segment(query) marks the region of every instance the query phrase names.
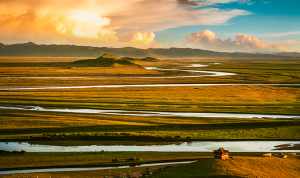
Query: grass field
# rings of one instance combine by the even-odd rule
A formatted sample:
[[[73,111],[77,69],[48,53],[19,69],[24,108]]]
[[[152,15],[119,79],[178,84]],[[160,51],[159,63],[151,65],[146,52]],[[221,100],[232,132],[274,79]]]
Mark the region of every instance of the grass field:
[[[58,139],[81,139],[89,137],[95,139],[120,138],[129,140],[136,137],[150,137],[156,140],[216,139],[300,139],[300,124],[299,120],[283,119],[275,119],[255,118],[251,119],[219,118],[165,117],[153,117],[123,116],[94,114],[24,111],[0,109],[0,139],[4,140],[15,139],[53,138]],[[52,108],[85,109],[114,109],[154,111],[246,113],[263,114],[289,114],[300,115],[300,87],[258,86],[210,86],[208,87],[182,87],[130,88],[110,88],[42,90],[32,90],[0,91],[0,106],[38,106]],[[1,58],[0,73],[0,87],[64,86],[118,84],[182,83],[299,83],[299,71],[300,63],[296,60],[263,60],[213,59],[189,60],[162,60],[153,62],[145,61],[135,61],[141,66],[158,66],[164,68],[177,68],[186,69],[189,64],[208,64],[208,67],[195,69],[223,71],[238,73],[234,76],[217,77],[179,78],[134,78],[134,76],[167,76],[186,75],[179,72],[161,72],[134,66],[112,67],[47,67],[48,63],[41,63],[47,61],[58,62],[60,58],[19,58],[12,58],[12,62],[19,62],[17,68],[14,63],[8,66],[3,61],[7,58]],[[75,58],[63,58],[63,62],[75,61]],[[35,77],[55,77],[53,78],[33,78]],[[26,62],[24,68],[22,62]]]
[[[178,166],[167,168],[163,171],[153,175],[152,177],[159,178],[181,178],[194,177],[196,174],[196,177],[252,177],[250,178],[259,177],[264,177],[268,178],[279,177],[299,177],[299,167],[298,165],[299,159],[293,158],[285,160],[278,158],[272,158],[250,157],[235,157],[234,159],[226,161],[216,160],[209,159],[205,160],[185,166]]]
[[[14,62],[16,63],[4,63],[5,60],[0,60],[0,69],[0,76],[9,76],[30,77],[39,76],[52,77],[50,76],[80,77],[97,76],[96,78],[74,79],[71,78],[67,80],[58,79],[44,80],[46,79],[7,78],[1,77],[0,86],[19,86],[21,82],[23,86],[66,85],[75,85],[112,84],[131,84],[154,83],[299,83],[300,79],[300,71],[298,70],[300,67],[299,60],[260,59],[250,60],[244,59],[240,60],[236,59],[220,59],[216,58],[195,60],[184,59],[176,60],[162,60],[154,62],[144,61],[138,61],[134,63],[144,66],[157,66],[165,68],[173,68],[175,67],[185,69],[189,65],[195,63],[208,64],[208,67],[198,68],[200,70],[205,70],[231,72],[239,74],[234,76],[216,77],[182,78],[171,79],[155,78],[150,78],[146,79],[142,78],[133,78],[136,76],[160,76],[169,75],[170,72],[158,72],[137,67],[132,66],[114,67],[81,67],[59,66],[55,67],[56,65],[51,66],[49,63],[41,62],[34,58],[32,63],[24,63],[22,58],[18,57],[5,61]],[[57,62],[57,58],[47,58],[46,61],[50,61]],[[111,76],[111,78],[101,78],[101,76]],[[176,75],[179,73],[174,71],[170,73]],[[124,78],[124,76],[132,76],[132,78]],[[23,60],[28,60],[28,57]],[[73,57],[71,61],[75,60]],[[216,62],[220,64],[213,64]]]
[[[99,166],[107,164],[124,164],[129,163],[132,158],[137,159],[141,162],[161,161],[176,160],[182,160],[197,159],[210,157],[213,155],[210,153],[168,153],[150,152],[146,153],[140,152],[93,152],[89,153],[1,153],[0,164],[0,169],[11,168],[21,168],[40,167],[63,166],[83,166],[92,165]],[[114,162],[113,159],[119,160]],[[28,160],[32,160],[29,163]]]
[[[275,156],[270,158],[265,158],[260,156],[260,153],[247,153],[241,154],[233,153],[233,159],[223,161],[213,159],[210,153],[196,153],[192,154],[188,153],[132,153],[121,153],[89,153],[75,154],[71,153],[55,154],[44,153],[34,154],[25,153],[24,155],[20,156],[13,155],[1,157],[0,164],[3,167],[4,159],[6,160],[4,165],[8,168],[10,167],[6,165],[12,165],[14,168],[37,166],[41,167],[46,166],[56,165],[56,167],[70,165],[76,166],[73,164],[77,162],[77,166],[84,165],[92,165],[119,164],[115,162],[112,162],[111,158],[118,159],[118,162],[124,164],[129,163],[125,160],[130,160],[133,158],[141,160],[141,162],[156,161],[197,159],[198,161],[191,164],[167,166],[158,166],[146,168],[136,168],[109,170],[72,172],[44,173],[18,174],[3,176],[7,178],[22,177],[26,177],[30,178],[37,177],[62,177],[78,178],[87,177],[92,178],[97,177],[139,177],[147,173],[152,173],[146,177],[157,178],[180,178],[203,177],[248,177],[252,178],[257,177],[262,177],[271,178],[278,177],[282,178],[299,177],[299,158],[295,156],[289,156],[286,160]],[[33,160],[29,165],[28,162],[24,162],[25,159]]]
[[[300,119],[242,118],[206,118],[165,116],[130,116],[49,111],[2,109],[0,111],[0,141],[27,141],[35,143],[54,145],[82,145],[101,144],[144,145],[174,143],[185,141],[201,140],[300,140]],[[0,88],[56,86],[89,86],[93,85],[183,83],[191,84],[206,83],[280,83],[300,84],[300,62],[296,60],[270,60],[258,59],[254,60],[224,59],[191,59],[148,61],[137,60],[133,66],[94,67],[68,67],[68,62],[83,58],[24,58],[0,57]],[[300,115],[300,87],[292,86],[264,86],[254,85],[231,86],[181,87],[99,88],[73,89],[9,90],[0,90],[0,106],[21,107],[36,106],[53,109],[91,109],[141,111],[184,112],[241,113],[291,115]],[[128,164],[132,158],[137,158],[141,162],[199,159],[196,163],[187,165],[169,166],[158,166],[149,168],[135,168],[115,170],[59,173],[40,173],[3,176],[8,178],[17,177],[76,177],[126,176],[137,177],[147,172],[153,172],[151,177],[158,178],[162,177],[166,178],[205,177],[272,177],[299,177],[299,159],[295,157],[286,159],[257,157],[260,153],[240,155],[234,155],[234,159],[224,162],[212,159],[210,153],[158,153],[101,152],[97,153],[0,153],[0,168],[50,167],[65,166],[118,165]],[[237,74],[232,76],[214,77],[210,76],[174,78],[174,76],[191,75],[183,71],[162,71],[148,70],[142,67],[155,67],[175,69],[190,69],[190,64],[205,64],[209,67],[192,68],[192,70],[223,71]],[[10,58],[10,64],[4,63]]]

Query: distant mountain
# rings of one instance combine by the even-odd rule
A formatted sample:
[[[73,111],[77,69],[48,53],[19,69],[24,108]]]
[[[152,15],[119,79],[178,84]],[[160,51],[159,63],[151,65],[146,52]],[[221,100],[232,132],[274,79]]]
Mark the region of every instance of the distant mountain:
[[[296,57],[300,57],[300,53],[296,52],[285,52],[281,53],[279,53],[277,54],[283,56]]]
[[[69,65],[71,66],[90,67],[110,67],[118,65],[123,66],[140,66],[133,62],[134,60],[133,58],[123,57],[118,57],[111,54],[108,54],[106,53],[101,56],[95,59],[78,60],[78,61],[71,62]]]
[[[0,56],[63,56],[77,56],[75,57],[86,56],[95,57],[108,53],[121,56],[133,57],[144,58],[146,57],[151,58],[186,58],[209,57],[227,57],[252,58],[256,57],[262,58],[273,57],[287,57],[291,58],[296,57],[300,57],[299,53],[289,53],[267,54],[241,53],[234,53],[218,52],[206,50],[186,48],[156,48],[142,49],[130,47],[119,48],[97,47],[84,46],[68,45],[40,45],[30,42],[29,43],[15,44],[5,45],[0,43]]]

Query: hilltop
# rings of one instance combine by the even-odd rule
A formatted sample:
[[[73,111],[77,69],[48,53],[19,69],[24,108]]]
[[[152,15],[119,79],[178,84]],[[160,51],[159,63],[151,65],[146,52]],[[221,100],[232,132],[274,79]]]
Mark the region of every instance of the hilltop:
[[[70,64],[72,66],[80,66],[84,67],[93,66],[110,67],[118,65],[125,66],[139,66],[132,61],[135,59],[126,57],[126,58],[116,56],[111,54],[106,53],[95,59],[91,59],[81,60],[75,61]]]

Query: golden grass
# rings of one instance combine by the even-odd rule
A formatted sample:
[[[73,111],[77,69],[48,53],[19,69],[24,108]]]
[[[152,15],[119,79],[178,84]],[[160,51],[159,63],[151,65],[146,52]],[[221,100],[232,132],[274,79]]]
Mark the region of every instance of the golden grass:
[[[154,152],[121,152],[89,152],[85,153],[36,153],[14,154],[1,154],[0,161],[0,168],[7,168],[30,167],[48,166],[71,165],[82,165],[95,164],[112,163],[112,159],[117,158],[120,160],[120,163],[125,162],[129,158],[139,158],[143,161],[173,160],[180,159],[195,159],[204,157],[208,157],[206,153],[183,153],[185,152],[180,153]]]
[[[16,56],[0,56],[0,63],[14,63],[31,62],[68,62],[77,60],[81,59],[85,59],[94,58],[92,57],[37,57],[39,56],[34,57]]]
[[[134,178],[138,178],[138,177],[142,176],[142,174],[148,170],[154,171],[160,168],[161,167],[157,166],[155,167],[151,167],[150,169],[144,168],[138,168],[122,169],[110,170],[94,171],[74,172],[68,172],[48,173],[42,173],[24,174],[20,174],[8,175],[2,177],[4,178],[105,178],[124,177],[129,175]]]
[[[231,177],[264,178],[296,178],[300,177],[300,159],[295,157],[285,159],[277,158],[265,158],[257,156],[235,156],[234,159],[225,161],[209,159],[201,159],[196,163],[185,165],[177,165],[169,166],[158,171],[158,167],[151,167],[150,170],[154,172],[154,175],[149,177],[154,178],[162,177],[167,178],[190,178],[191,176],[196,177],[211,177],[225,177],[223,176]],[[128,169],[111,170],[97,171],[90,171],[72,172],[50,173],[42,173],[22,174],[8,175],[2,177],[9,178],[19,178],[17,177],[36,178],[37,176],[40,178],[47,178],[51,176],[53,178],[59,178],[63,177],[68,178],[102,178],[106,176],[123,176],[127,175],[134,176],[140,176],[146,170],[139,168],[132,168]]]
[[[220,123],[235,123],[259,121],[262,119],[225,119],[216,119],[212,118],[208,119],[192,118],[186,118],[178,117],[174,118],[162,117],[148,117],[126,116],[122,116],[90,114],[83,114],[61,113],[57,113],[53,114],[46,112],[24,111],[18,112],[10,112],[9,114],[1,113],[6,116],[0,116],[0,129],[10,129],[33,128],[46,128],[53,127],[57,128],[62,127],[83,126],[120,125],[143,126],[152,126],[164,124],[197,124]]]
[[[195,104],[216,104],[220,103],[233,105],[237,104],[246,103],[249,105],[254,104],[271,104],[296,103],[300,97],[300,88],[277,87],[265,86],[212,86],[208,87],[176,87],[154,88],[118,88],[85,89],[67,90],[69,89],[62,90],[66,92],[54,90],[27,91],[23,92],[16,91],[0,92],[0,100],[18,99],[16,98],[24,99],[39,100],[51,100],[82,101],[87,100],[90,102],[102,103],[109,102],[113,102],[126,103],[130,102],[155,104],[156,103],[160,103]]]
[[[300,158],[292,158],[284,159],[276,157],[267,158],[259,157],[234,157],[234,159],[225,161],[217,161],[216,166],[220,171],[226,175],[232,175],[244,177],[255,178],[259,177],[262,178],[295,178],[300,177]]]
[[[0,105],[34,105],[52,108],[78,108],[111,109],[141,110],[160,111],[205,112],[228,112],[274,114],[299,114],[300,108],[300,88],[263,86],[213,86],[209,87],[172,87],[150,88],[111,88],[77,89],[25,91],[0,91]],[[0,87],[59,86],[126,84],[175,83],[227,83],[247,83],[251,82],[262,83],[271,81],[290,82],[287,78],[299,83],[298,71],[299,61],[261,60],[224,60],[218,65],[212,65],[202,70],[209,70],[237,72],[237,76],[219,77],[208,77],[176,79],[124,78],[118,76],[145,76],[149,74],[170,75],[163,72],[158,72],[133,66],[127,67],[12,67],[0,67],[0,76],[45,76],[73,77],[80,76],[86,78],[39,79],[27,78],[10,78],[0,77]],[[173,118],[154,117],[104,116],[93,114],[57,113],[26,111],[1,110],[0,121],[0,128],[33,128],[60,127],[114,125],[136,125],[143,126],[169,124],[199,124],[233,122],[250,122],[246,119],[219,119]],[[158,62],[137,61],[144,66],[154,66],[167,67],[177,66],[182,67],[194,63],[201,63],[206,64],[219,60],[212,59],[190,60],[183,59],[171,60],[162,60]],[[137,135],[160,135],[166,136],[169,134],[173,136],[182,135],[186,136],[190,134],[196,138],[203,138],[207,134],[211,139],[213,135],[201,131],[191,132],[153,132],[133,133]],[[296,127],[292,131],[282,130],[274,128],[272,132],[266,131],[270,135],[276,133],[291,132],[291,138],[295,138]],[[44,61],[57,60],[53,58],[42,58],[16,58],[19,62],[23,60]],[[258,135],[251,134],[248,130],[245,134],[243,129],[241,135],[255,137]],[[63,58],[62,60],[71,60],[71,58]]]
[[[131,74],[156,74],[159,72],[151,70],[147,70],[143,68],[135,66],[116,66],[114,67],[1,67],[0,74],[0,75],[5,76],[39,76],[39,77],[43,76],[47,77],[52,76],[64,76],[62,77],[71,76],[69,77],[76,76],[84,76],[105,75],[117,75],[124,74],[122,75]]]
[[[97,91],[90,90],[84,91],[74,95],[75,94],[68,91],[69,97],[76,97],[75,95],[82,95],[95,97],[95,101],[101,92],[101,98],[118,98],[126,100],[126,99],[149,100],[160,100],[166,102],[198,103],[229,103],[231,104],[248,102],[246,103],[274,103],[291,102],[295,102],[300,96],[300,89],[294,88],[285,88],[273,87],[263,86],[265,87],[257,86],[212,86],[210,87],[177,87],[155,88],[149,88],[113,89],[101,89]]]
[[[12,115],[0,116],[0,129],[12,129],[17,128],[15,129],[28,128],[48,128],[53,127],[57,128],[62,127],[85,126],[116,125],[127,125],[146,126],[155,125],[155,121],[153,124],[145,119],[142,119],[138,117],[128,117],[108,116],[104,116],[92,114],[87,115],[81,114],[58,114],[60,113],[54,114],[50,114],[46,112],[37,112],[39,113],[31,112],[19,112]],[[162,118],[162,122],[164,121]]]
[[[88,89],[57,91],[32,91],[20,92],[16,91],[4,92],[0,92],[0,99],[1,105],[11,104],[26,105],[39,105],[47,107],[64,108],[83,108],[116,109],[163,111],[204,112],[241,112],[274,113],[283,114],[292,111],[299,111],[300,88],[244,86],[223,86],[221,87],[197,87],[149,88],[115,89]],[[2,114],[0,117],[0,129],[11,128],[34,128],[57,127],[83,126],[102,125],[140,125],[181,124],[201,124],[214,123],[260,121],[253,119],[218,119],[182,118],[178,117],[174,118],[158,117],[148,118],[150,117],[122,116],[113,116],[97,114],[53,113],[45,112],[1,110]]]

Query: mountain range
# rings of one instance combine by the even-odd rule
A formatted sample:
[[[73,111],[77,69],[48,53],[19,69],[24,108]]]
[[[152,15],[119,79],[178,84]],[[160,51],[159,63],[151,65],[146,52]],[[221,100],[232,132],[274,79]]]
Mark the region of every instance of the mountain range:
[[[142,57],[165,58],[186,58],[209,57],[228,57],[251,58],[279,58],[283,57],[290,58],[300,58],[300,53],[277,53],[269,54],[257,53],[225,52],[219,52],[207,50],[187,48],[156,48],[142,49],[131,47],[116,48],[104,47],[81,46],[73,45],[41,45],[30,42],[26,43],[10,44],[4,44],[0,43],[0,56],[58,56],[62,57],[67,56],[74,56],[78,57],[83,56],[96,57],[108,53],[120,56],[133,57]]]

